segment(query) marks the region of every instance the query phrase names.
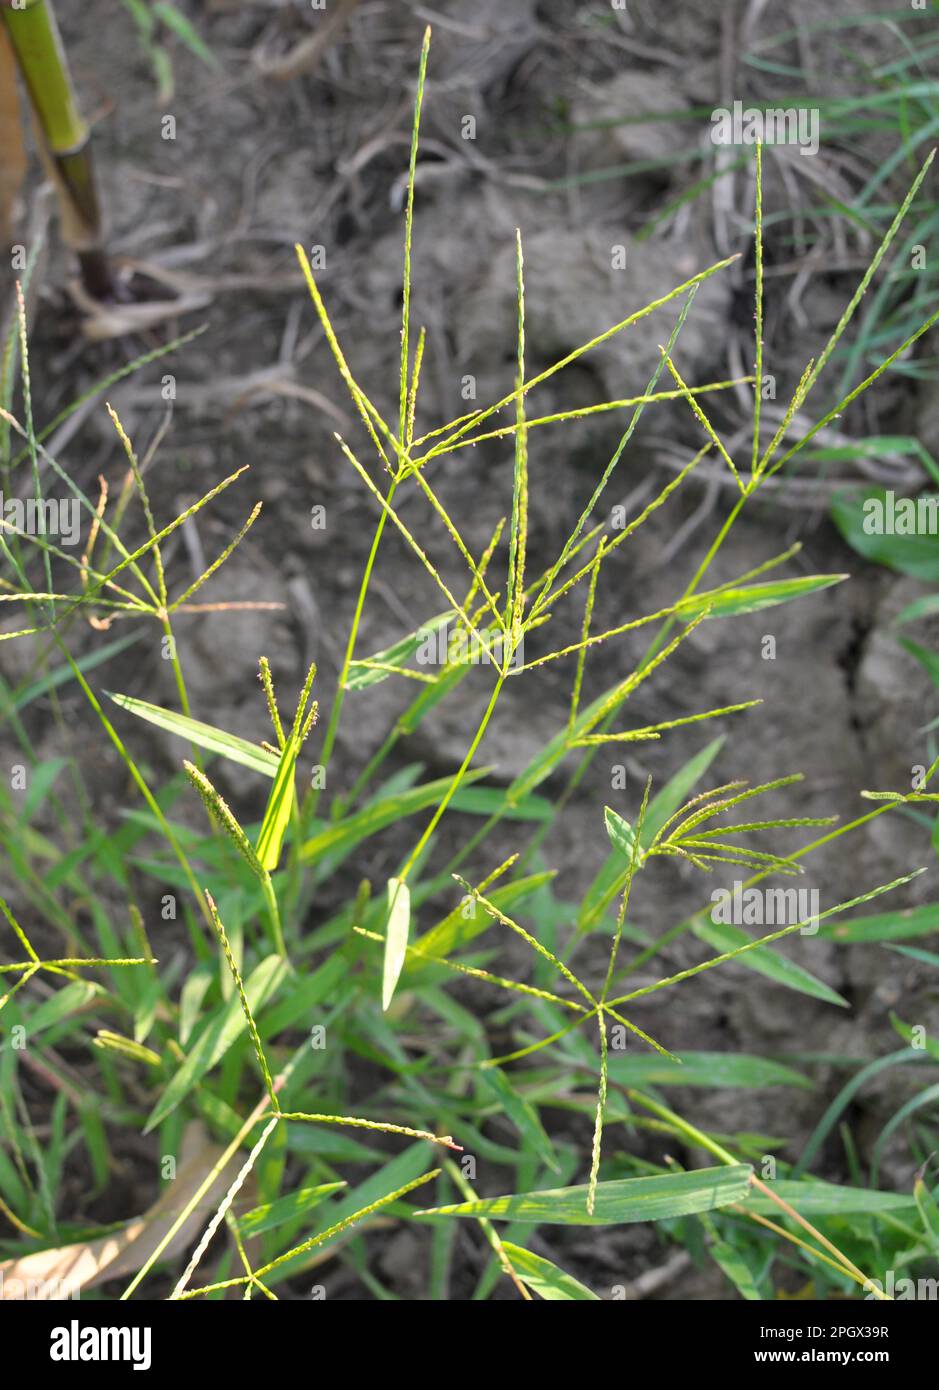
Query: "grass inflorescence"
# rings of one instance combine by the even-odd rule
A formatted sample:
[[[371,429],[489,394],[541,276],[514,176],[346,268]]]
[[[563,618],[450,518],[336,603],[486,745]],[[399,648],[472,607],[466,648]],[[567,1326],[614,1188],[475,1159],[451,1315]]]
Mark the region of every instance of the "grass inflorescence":
[[[760,704],[751,698],[630,727],[629,700],[703,624],[810,598],[847,578],[843,574],[786,575],[793,546],[729,582],[714,583],[710,571],[735,524],[772,477],[916,342],[938,315],[915,327],[811,426],[791,434],[920,189],[923,166],[826,346],[805,369],[772,440],[761,446],[760,391],[755,388],[751,443],[732,453],[714,422],[710,398],[742,384],[736,379],[689,387],[681,368],[681,334],[699,286],[731,263],[711,264],[535,375],[528,376],[523,238],[517,234],[515,384],[499,401],[417,433],[425,334],[410,322],[415,181],[431,33],[420,57],[406,204],[398,422],[386,421],[352,368],[304,250],[297,248],[302,278],[374,458],[336,435],[336,451],[374,510],[374,529],[334,690],[323,692],[310,666],[291,721],[282,715],[270,663],[260,655],[259,680],[274,739],[249,741],[196,717],[172,623],[257,523],[260,502],[195,582],[176,586],[164,543],[246,473],[240,468],[169,522],[157,516],[131,438],[108,408],[129,477],[117,510],[84,494],[36,432],[22,303],[5,361],[19,360],[24,408],[14,412],[12,372],[5,373],[4,475],[28,463],[37,488],[54,475],[80,504],[92,529],[82,558],[2,521],[2,603],[22,605],[24,622],[1,638],[36,644],[32,678],[0,689],[4,713],[32,775],[31,812],[43,808],[57,838],[18,815],[11,792],[0,790],[6,866],[20,910],[3,903],[0,1034],[0,1238],[9,1263],[66,1246],[55,1190],[67,1154],[81,1148],[100,1187],[124,1126],[159,1132],[161,1154],[175,1154],[193,1121],[207,1137],[201,1171],[175,1205],[171,1227],[135,1268],[122,1296],[151,1288],[156,1269],[194,1247],[169,1296],[186,1300],[238,1289],[265,1297],[388,1214],[433,1229],[429,1297],[441,1296],[456,1258],[454,1229],[467,1217],[490,1254],[475,1290],[482,1297],[505,1275],[522,1298],[594,1296],[554,1264],[498,1233],[542,1226],[665,1220],[669,1239],[703,1242],[744,1296],[772,1296],[771,1252],[833,1292],[865,1287],[886,1243],[906,1263],[926,1256],[936,1195],[923,1180],[876,1233],[877,1193],[862,1181],[838,1189],[780,1161],[778,1184],[754,1171],[771,1139],[709,1132],[662,1102],[660,1090],[691,1075],[702,1085],[713,1062],[642,1026],[640,1001],[717,968],[751,968],[828,1006],[842,1001],[814,975],[772,949],[810,922],[715,937],[703,909],[647,939],[628,920],[652,859],[678,862],[703,877],[732,867],[753,884],[801,875],[805,856],[910,801],[935,796],[882,793],[875,808],[832,830],[833,818],[749,812],[751,798],[790,794],[796,774],[751,787],[742,777],[698,791],[723,740],[708,743],[663,787],[646,782],[628,815],[597,805],[596,834],[607,855],[566,936],[557,930],[561,901],[541,848],[600,748],[677,736],[701,723],[733,721]],[[689,579],[664,608],[645,606],[599,631],[596,597],[613,555],[681,489],[704,457],[719,458],[734,482],[733,502]],[[77,820],[31,743],[22,710],[75,681],[142,803],[107,836],[82,796]],[[551,563],[536,564],[529,535],[540,432],[592,412],[626,412],[625,428]],[[460,655],[428,670],[411,664],[423,637],[445,622],[483,654],[489,696],[453,773],[422,784],[413,770],[379,781],[396,751],[470,674]],[[529,396],[572,362],[668,306],[677,318],[650,379],[625,399],[537,416]],[[566,719],[507,788],[491,782],[477,755],[509,682],[556,662],[567,663],[571,696]],[[620,532],[607,531],[600,504],[645,411],[687,409],[702,445]],[[383,651],[362,656],[358,640],[384,538],[394,530],[439,593],[442,610]],[[445,501],[441,460],[492,439],[512,441],[504,514],[481,549]],[[130,641],[131,624],[158,632],[171,654],[178,710],[114,692],[106,704],[91,685],[95,667]],[[390,730],[360,724],[371,753],[356,779],[338,764],[337,735],[348,706],[376,683],[400,678],[416,694]],[[423,817],[390,878],[335,906],[341,866],[364,858],[374,836]],[[840,920],[914,877],[906,873],[819,912],[811,927],[874,940],[901,936],[900,915]],[[52,1147],[40,1153],[26,1099],[16,1029],[58,1091]],[[145,924],[137,898],[145,878],[180,900],[190,943],[185,975],[159,942],[169,919]],[[253,828],[205,769],[216,758],[271,784],[261,824]],[[806,1085],[805,1074],[766,1058],[727,1055],[721,1085]],[[189,747],[175,779],[156,787],[135,719],[151,722]],[[469,979],[491,991],[516,1045],[496,1055],[486,1024],[448,986]],[[764,371],[763,160],[755,147],[756,329],[754,386]],[[590,654],[638,633],[648,640],[610,688],[591,693]],[[94,1037],[99,1078],[89,1101],[53,1044]],[[707,947],[699,962],[640,985],[637,972],[681,937]],[[299,796],[296,777],[322,702],[321,779]],[[686,1170],[641,1156],[640,1135],[718,1163]],[[442,863],[437,828],[454,813],[477,818],[457,857]],[[366,1106],[349,1103],[349,1060],[359,1056],[382,1070]],[[477,1162],[516,1174],[508,1196],[477,1196]],[[510,933],[532,964],[525,979],[490,968]],[[511,818],[537,826],[524,852],[499,856],[500,828]],[[585,937],[608,932],[601,970],[579,965]],[[554,643],[551,619],[573,605],[579,638]],[[126,542],[120,531],[136,496],[146,539]],[[79,622],[99,633],[104,647],[74,655]],[[46,956],[31,943],[38,931],[65,939],[64,953]],[[537,789],[564,768],[567,788],[550,803]],[[431,556],[431,527],[452,552],[446,572]],[[339,1172],[365,1163],[370,1175],[347,1192]],[[410,1195],[432,1183],[435,1205],[416,1210]],[[550,1132],[544,1113],[560,1105],[569,1126]],[[811,843],[787,849],[789,834],[824,829]],[[194,831],[193,791],[208,812]],[[211,1190],[214,1214],[206,1222],[200,1205]]]

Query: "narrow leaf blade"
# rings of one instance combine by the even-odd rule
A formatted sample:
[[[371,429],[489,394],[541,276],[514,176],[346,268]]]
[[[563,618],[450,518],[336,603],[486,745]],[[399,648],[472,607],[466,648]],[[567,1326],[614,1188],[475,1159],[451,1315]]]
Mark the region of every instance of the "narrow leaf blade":
[[[598,1295],[550,1261],[512,1243],[503,1241],[502,1247],[513,1267],[526,1285],[546,1301],[600,1301]]]
[[[476,1200],[423,1212],[418,1215],[472,1217],[540,1224],[587,1226],[594,1225],[614,1225],[674,1218],[729,1205],[743,1200],[747,1195],[751,1170],[748,1165],[730,1165],[687,1172],[602,1182],[597,1185],[595,1209],[592,1217],[586,1213],[587,1185]]]
[[[189,717],[123,694],[107,692],[112,700],[120,707],[170,733],[182,738],[206,751],[216,753],[271,778],[277,775],[279,757],[259,746]]]
[[[392,877],[388,883],[389,916],[386,932],[383,972],[382,1003],[383,1012],[388,1010],[405,961],[410,923],[410,892],[406,882]]]
[[[298,740],[289,738],[283,750],[258,837],[256,849],[261,866],[269,872],[276,869],[280,856],[282,844],[290,819],[295,797],[294,776],[299,747]]]

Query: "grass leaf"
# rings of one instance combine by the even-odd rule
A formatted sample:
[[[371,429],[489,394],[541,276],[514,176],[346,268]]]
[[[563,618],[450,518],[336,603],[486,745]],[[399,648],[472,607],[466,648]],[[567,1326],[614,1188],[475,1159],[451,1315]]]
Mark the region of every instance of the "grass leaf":
[[[149,1133],[176,1108],[198,1081],[217,1064],[246,1030],[248,1025],[239,999],[236,994],[208,1023],[173,1076],[147,1121],[144,1133]],[[283,959],[276,955],[271,955],[258,964],[245,983],[245,994],[252,1011],[257,1012],[283,981],[287,968]]]
[[[389,913],[386,927],[382,990],[382,1009],[386,1012],[390,1004],[405,961],[410,923],[410,892],[407,882],[392,877],[388,882],[388,899]]]
[[[683,1052],[680,1066],[658,1056],[645,1055],[629,1056],[611,1055],[609,1062],[610,1078],[620,1084],[630,1086],[654,1086],[676,1085],[702,1087],[753,1088],[788,1086],[811,1089],[812,1083],[801,1073],[781,1063],[757,1056],[739,1053],[699,1052]]]
[[[510,1242],[502,1241],[502,1247],[513,1267],[525,1284],[543,1299],[549,1301],[600,1301],[597,1295],[576,1279],[559,1268],[550,1261]]]
[[[682,618],[707,610],[707,616],[711,618],[752,613],[806,596],[840,583],[850,576],[844,574],[808,576],[753,585],[720,589],[692,596],[682,601],[677,608]]]
[[[848,1002],[834,990],[801,966],[767,948],[758,948],[739,957],[739,963],[780,984],[815,998],[843,1007],[848,1007]],[[728,924],[716,924],[703,917],[692,919],[691,929],[698,938],[719,952],[730,951],[752,939],[744,929]]]
[[[899,1193],[835,1185],[815,1180],[781,1180],[774,1180],[771,1186],[773,1192],[791,1205],[802,1215],[815,1216],[877,1215],[887,1213],[914,1212],[916,1204],[912,1193]],[[746,1198],[745,1209],[768,1215],[777,1215],[780,1208],[768,1198],[753,1192]]]
[[[294,777],[300,745],[300,739],[292,736],[287,742],[281,755],[276,775],[257,840],[256,852],[263,868],[269,872],[276,869],[280,858],[281,848],[295,802],[295,790]]]
[[[596,1225],[614,1225],[674,1218],[741,1202],[747,1195],[751,1170],[748,1165],[729,1165],[688,1172],[602,1182],[597,1185],[594,1214],[590,1217],[586,1211],[587,1186],[580,1186],[482,1199],[420,1212],[421,1216],[457,1216],[540,1224],[585,1226]]]
[[[276,755],[259,746],[210,725],[181,714],[120,693],[105,692],[118,706],[170,733],[182,738],[206,751],[216,753],[238,764],[271,778],[276,776],[280,759]]]

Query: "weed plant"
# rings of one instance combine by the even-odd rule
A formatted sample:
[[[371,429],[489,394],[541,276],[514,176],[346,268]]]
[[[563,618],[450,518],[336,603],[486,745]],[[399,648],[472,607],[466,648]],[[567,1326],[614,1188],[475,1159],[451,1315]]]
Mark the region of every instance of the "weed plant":
[[[896,1020],[903,1047],[868,1064],[842,1057],[849,1076],[794,1165],[773,1157],[785,1138],[704,1130],[665,1102],[670,1085],[805,1087],[803,1071],[757,1055],[686,1053],[642,1025],[642,1001],[661,990],[688,992],[705,970],[745,967],[828,1008],[845,1003],[810,971],[773,951],[776,942],[811,927],[805,919],[761,935],[711,922],[705,885],[714,868],[746,872],[748,885],[801,874],[812,852],[897,809],[895,797],[862,809],[852,822],[751,811],[751,803],[800,780],[789,772],[756,787],[740,777],[701,789],[723,740],[702,746],[669,782],[628,795],[630,817],[597,805],[596,833],[609,839],[608,857],[578,906],[566,904],[543,854],[550,832],[598,751],[738,718],[756,699],[633,728],[628,702],[700,625],[810,598],[847,575],[785,575],[795,546],[728,582],[713,585],[710,570],[733,528],[766,482],[909,351],[939,315],[916,326],[837,405],[789,440],[916,198],[932,156],[919,172],[828,342],[805,369],[770,444],[760,448],[763,312],[762,150],[756,146],[753,444],[733,458],[709,418],[709,398],[740,382],[685,383],[680,336],[700,284],[730,263],[711,265],[534,376],[526,368],[524,246],[517,238],[517,352],[514,385],[494,404],[417,432],[425,335],[411,326],[411,253],[416,164],[430,31],[421,52],[405,218],[402,332],[396,420],[383,417],[339,342],[305,251],[296,250],[313,306],[374,455],[369,461],[338,435],[335,447],[375,511],[375,527],[335,690],[321,693],[311,666],[289,720],[262,652],[256,743],[229,734],[191,706],[173,625],[257,522],[260,502],[197,581],[180,586],[163,563],[170,536],[246,475],[242,467],[169,522],[155,516],[142,462],[113,409],[116,439],[128,462],[127,485],[116,499],[88,497],[44,445],[59,419],[37,427],[22,299],[3,365],[2,460],[7,485],[30,476],[37,500],[52,481],[83,506],[89,538],[80,557],[4,519],[2,601],[25,615],[2,640],[34,644],[30,676],[0,685],[3,715],[23,762],[0,786],[4,889],[0,1011],[0,1247],[7,1281],[39,1267],[51,1278],[74,1249],[97,1252],[103,1231],[69,1217],[63,1176],[83,1172],[98,1193],[110,1179],[124,1132],[152,1135],[172,1219],[135,1259],[120,1296],[185,1299],[306,1289],[313,1270],[338,1250],[374,1298],[390,1298],[361,1236],[378,1217],[426,1227],[424,1297],[445,1299],[461,1263],[460,1231],[490,1252],[472,1294],[486,1299],[505,1276],[521,1298],[596,1299],[599,1294],[532,1249],[541,1228],[658,1221],[663,1238],[715,1262],[742,1297],[767,1298],[794,1272],[823,1295],[885,1297],[884,1270],[925,1271],[935,1259],[939,1214],[925,1164],[936,1137],[926,1121],[938,1087],[930,1080],[892,1117],[869,1158],[848,1143],[853,1185],[822,1182],[809,1169],[861,1085],[884,1069],[908,1064],[933,1075],[939,1048],[913,1046],[913,1026]],[[597,631],[594,600],[607,563],[710,455],[733,476],[735,499],[675,601]],[[542,430],[602,410],[622,414],[627,424],[553,562],[539,572],[529,557],[530,463]],[[139,798],[113,827],[103,825],[80,782],[64,796],[59,780],[77,775],[69,759],[38,760],[25,711],[42,699],[61,722],[60,691],[75,682]],[[662,307],[679,310],[652,377],[631,398],[539,416],[530,405],[536,387],[627,328],[650,333]],[[476,757],[508,683],[554,661],[568,664],[571,696],[567,720],[507,788],[494,785]],[[691,411],[703,446],[618,533],[594,518],[644,411]],[[395,530],[440,592],[443,609],[383,652],[360,655],[359,635],[383,538]],[[505,480],[505,515],[480,553],[441,499],[439,463],[492,439],[511,441],[515,464]],[[434,782],[389,767],[425,718],[475,670],[490,679],[489,699],[455,772]],[[856,894],[818,914],[818,936],[857,945],[911,938],[936,928],[936,907],[856,914],[921,871],[876,884],[858,861]],[[702,910],[649,938],[628,917],[650,859],[680,859],[702,874]],[[156,631],[173,662],[178,710],[97,688],[97,670],[143,632]],[[340,720],[383,680],[411,680],[417,694],[389,730],[360,725],[375,752],[354,780],[336,757]],[[420,825],[389,882],[376,892],[368,882],[325,921],[316,901],[384,830],[404,834],[412,817]],[[212,780],[215,758],[271,785],[261,825],[248,825]],[[645,654],[608,689],[590,693],[590,653],[647,628]],[[909,1193],[877,1186],[884,1143],[900,1128],[923,1168]],[[134,715],[180,738],[181,772],[162,786],[146,773],[143,731]],[[637,987],[637,973],[684,935],[704,946],[699,963]],[[168,1163],[195,1119],[218,1141],[185,1186]],[[162,905],[179,903],[190,946],[187,966],[166,949],[172,927],[148,907],[157,884]],[[461,637],[453,657],[434,669],[414,663],[422,641],[445,623]],[[436,830],[447,815],[476,818],[458,854],[443,863]],[[499,973],[500,940],[509,933],[524,944],[531,970],[514,979]],[[526,851],[504,859],[495,848],[508,818],[534,826]],[[427,550],[432,526],[447,538],[464,580],[450,583]],[[466,1006],[458,986],[468,977],[505,1006],[484,1021]],[[579,640],[553,646],[551,618],[568,603],[581,613]],[[318,780],[301,797],[296,778],[316,724]],[[364,1101],[349,1099],[357,1059],[381,1074]],[[606,943],[600,972],[577,966],[589,933]],[[72,639],[79,622],[91,623],[101,640],[77,656]],[[427,533],[402,515],[403,499],[426,502]],[[496,1056],[487,1026],[495,1021],[517,1044]],[[515,1174],[509,1194],[488,1196],[496,1184],[486,1169]],[[549,801],[538,789],[564,769],[567,788]],[[143,540],[125,540],[134,503],[147,530]],[[54,1095],[48,1114],[36,1115],[36,1078]],[[117,1277],[102,1254],[85,1286]],[[649,1161],[650,1139],[688,1158]],[[134,369],[179,348],[181,339],[141,358]],[[544,1114],[561,1110],[568,1122],[551,1133]]]

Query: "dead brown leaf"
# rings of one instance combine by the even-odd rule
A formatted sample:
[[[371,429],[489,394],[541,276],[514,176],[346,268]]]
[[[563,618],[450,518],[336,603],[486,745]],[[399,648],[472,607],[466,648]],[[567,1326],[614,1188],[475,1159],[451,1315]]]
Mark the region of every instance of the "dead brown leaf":
[[[58,1300],[72,1297],[101,1283],[135,1273],[148,1259],[223,1153],[222,1147],[211,1141],[200,1122],[192,1122],[184,1134],[176,1177],[158,1201],[141,1217],[131,1220],[123,1228],[95,1240],[41,1251],[0,1263],[0,1300]],[[179,1254],[199,1235],[218,1206],[242,1164],[237,1153],[220,1172],[161,1255],[166,1261]]]

